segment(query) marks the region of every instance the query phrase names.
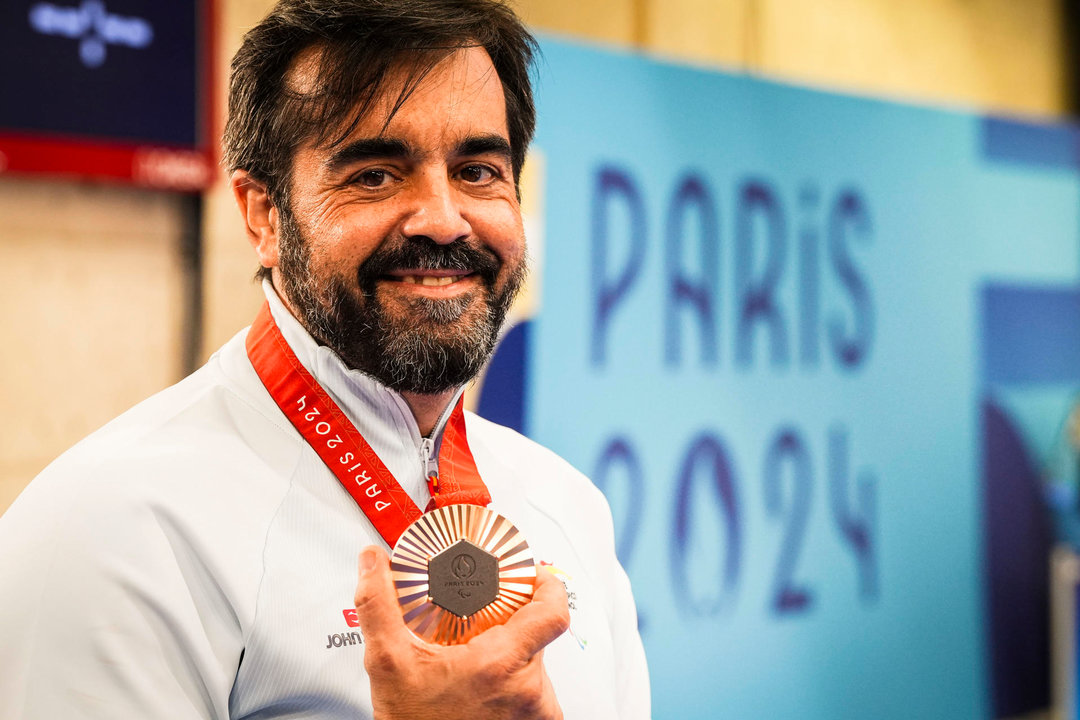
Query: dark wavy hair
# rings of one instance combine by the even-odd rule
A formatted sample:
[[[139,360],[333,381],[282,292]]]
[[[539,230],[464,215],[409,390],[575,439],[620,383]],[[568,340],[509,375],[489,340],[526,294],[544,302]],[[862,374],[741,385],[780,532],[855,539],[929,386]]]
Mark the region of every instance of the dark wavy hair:
[[[227,119],[223,140],[223,160],[229,172],[241,168],[267,187],[269,199],[282,212],[288,212],[292,160],[298,147],[311,137],[318,144],[332,147],[345,139],[386,89],[388,73],[402,68],[406,79],[393,107],[397,110],[431,69],[453,51],[478,45],[486,50],[503,85],[515,183],[519,179],[521,167],[535,128],[535,113],[530,73],[537,44],[510,8],[498,0],[280,0],[272,12],[247,33],[232,62]],[[296,57],[309,48],[319,50],[311,55],[317,64],[314,90],[301,92],[286,82]]]

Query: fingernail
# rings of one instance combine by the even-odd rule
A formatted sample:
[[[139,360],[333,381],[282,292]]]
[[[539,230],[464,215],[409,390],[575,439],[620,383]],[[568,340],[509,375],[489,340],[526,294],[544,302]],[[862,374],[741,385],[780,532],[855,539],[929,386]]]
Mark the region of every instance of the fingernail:
[[[362,550],[359,561],[360,570],[362,574],[368,574],[375,568],[376,562],[376,554],[374,549],[369,547]]]

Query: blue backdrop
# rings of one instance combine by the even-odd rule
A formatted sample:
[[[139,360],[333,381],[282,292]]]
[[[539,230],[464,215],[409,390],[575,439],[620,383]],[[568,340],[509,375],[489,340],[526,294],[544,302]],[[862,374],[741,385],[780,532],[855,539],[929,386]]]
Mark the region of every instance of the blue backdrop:
[[[539,311],[506,338],[484,388],[480,411],[516,425],[590,475],[612,501],[620,555],[633,581],[653,683],[655,718],[828,719],[985,718],[1029,709],[1046,703],[1045,525],[1039,504],[1039,466],[1080,376],[1080,295],[1074,291],[1080,262],[1076,131],[1068,127],[1041,126],[823,93],[546,40],[539,89],[540,124],[536,144],[543,158],[542,283]]]

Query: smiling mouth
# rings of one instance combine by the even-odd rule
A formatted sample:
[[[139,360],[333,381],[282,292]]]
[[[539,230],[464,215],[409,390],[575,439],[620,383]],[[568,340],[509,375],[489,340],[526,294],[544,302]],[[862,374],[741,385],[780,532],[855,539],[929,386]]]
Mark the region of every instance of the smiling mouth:
[[[459,271],[434,271],[415,273],[393,273],[383,276],[383,279],[398,283],[430,287],[446,287],[472,276],[474,272]]]
[[[406,284],[412,284],[433,287],[447,286],[459,281],[468,275],[462,274],[462,275],[445,276],[409,275],[393,279]]]

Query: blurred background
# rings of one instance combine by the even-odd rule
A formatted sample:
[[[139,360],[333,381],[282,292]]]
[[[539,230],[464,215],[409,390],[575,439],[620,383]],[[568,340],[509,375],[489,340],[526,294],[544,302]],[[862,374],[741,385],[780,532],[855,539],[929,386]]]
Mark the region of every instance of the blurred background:
[[[622,557],[639,596],[659,718],[1067,718],[1076,716],[1075,478],[1080,430],[1068,420],[1080,381],[1080,308],[1073,291],[1080,265],[1076,50],[1080,41],[1077,6],[1063,0],[518,0],[514,7],[545,42],[538,86],[541,127],[525,180],[525,210],[538,267],[512,333],[473,404],[554,447],[602,484],[612,501]],[[267,0],[82,0],[5,0],[0,13],[0,366],[0,513],[55,456],[124,410],[191,371],[251,320],[261,301],[254,261],[217,162],[228,63],[243,35],[273,4]],[[566,230],[556,215],[577,199],[610,222],[609,236],[637,237],[636,192],[649,219],[688,206],[685,234],[709,238],[716,192],[725,278],[731,274],[726,231],[747,197],[746,227],[785,228],[789,257],[806,247],[818,201],[847,216],[874,246],[852,250],[855,266],[832,299],[866,280],[877,315],[875,359],[926,345],[896,361],[917,391],[909,391],[883,360],[846,385],[843,367],[825,381],[803,368],[829,365],[801,339],[787,370],[762,335],[742,349],[781,369],[760,377],[733,347],[731,309],[724,309],[714,359],[707,331],[686,353],[700,373],[675,378],[670,335],[621,339],[617,327],[561,336],[551,328],[594,316],[595,296],[574,290],[575,269],[551,265],[556,256],[616,285],[619,261],[599,268],[560,250],[560,240],[584,245],[588,219]],[[671,379],[660,402],[617,407],[599,395],[581,414],[583,424],[615,430],[583,448],[545,404],[564,404],[576,377],[610,395]],[[689,408],[716,401],[698,423],[670,440],[684,455],[648,460],[650,428],[624,419],[646,407]],[[685,270],[681,297],[692,297],[696,266],[714,262],[706,241],[697,252],[678,245],[666,261]],[[908,329],[927,318],[961,313],[956,325],[927,323],[925,335],[890,334],[890,309],[923,307],[894,321]],[[712,360],[726,373],[744,372],[734,394],[696,392],[718,378]],[[943,403],[941,427],[908,412],[921,394]],[[799,581],[768,600],[776,553],[795,563],[777,571]],[[107,13],[122,18],[110,35],[90,37],[83,20]],[[802,524],[793,519],[800,487],[816,488]],[[656,576],[699,601],[649,593]],[[621,350],[651,361],[622,369],[604,363]],[[76,75],[114,72],[105,95]],[[698,501],[726,508],[710,520],[689,520]],[[981,145],[976,160],[953,159],[954,143]],[[637,242],[610,240],[610,256],[633,256]],[[929,428],[926,438],[892,431],[889,421]],[[808,477],[852,476],[849,482],[799,480],[804,445]],[[683,150],[667,148],[666,129],[691,137]],[[836,146],[836,154],[805,165],[790,160]],[[642,230],[642,253],[665,242],[661,233]],[[155,116],[129,128],[122,120],[149,107]],[[746,419],[738,428],[715,428],[710,417]],[[952,370],[909,378],[940,359]],[[763,529],[774,515],[797,536]],[[695,481],[699,459],[712,458],[707,480]],[[911,522],[915,497],[934,511]],[[741,416],[765,408],[768,428]],[[697,574],[716,574],[712,589],[695,586]],[[791,212],[776,221],[770,192]],[[740,474],[748,454],[766,470]],[[639,146],[621,124],[643,125]],[[946,258],[925,248],[956,242]],[[869,385],[885,394],[867,411]],[[928,465],[906,464],[908,455],[933,456]],[[858,301],[842,321],[859,326]],[[917,168],[908,143],[930,159]],[[640,490],[671,486],[673,498]],[[694,319],[674,323],[693,336]]]

